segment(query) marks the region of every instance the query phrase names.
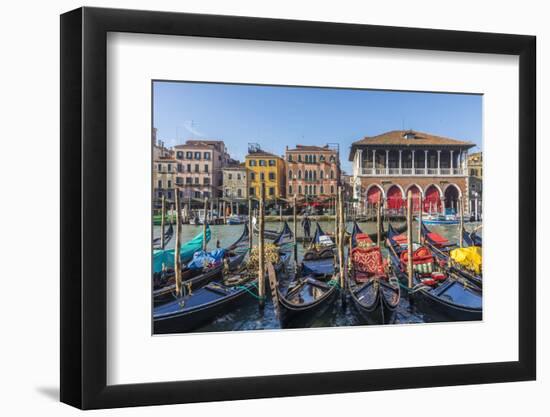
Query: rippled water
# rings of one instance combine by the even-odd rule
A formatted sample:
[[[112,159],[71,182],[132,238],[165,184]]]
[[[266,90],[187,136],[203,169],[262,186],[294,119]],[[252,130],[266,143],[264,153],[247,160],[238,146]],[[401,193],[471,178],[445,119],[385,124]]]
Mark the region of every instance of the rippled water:
[[[198,329],[194,332],[214,332],[240,330],[271,329],[281,328],[279,322],[275,315],[274,308],[268,295],[263,313],[258,306],[258,302],[251,296],[249,301],[243,305],[214,320],[213,322]],[[351,303],[343,304],[338,299],[327,309],[311,319],[308,323],[308,327],[329,327],[363,325],[367,324],[359,317]],[[392,324],[442,322],[451,320],[435,312],[427,313],[425,309],[419,310],[415,305],[410,305],[408,300],[403,294]],[[211,225],[212,236],[207,248],[214,249],[218,240],[221,247],[226,247],[235,241],[242,233],[243,225]],[[430,229],[444,236],[451,241],[458,241],[459,225],[438,226],[430,225]],[[182,241],[187,241],[202,231],[202,226],[182,225],[183,234]],[[376,224],[372,222],[358,224],[364,233],[374,233],[376,229]],[[325,232],[334,232],[334,222],[320,222],[321,226]],[[273,230],[281,230],[281,223],[266,223],[266,229]],[[298,255],[301,260],[304,250],[303,244],[298,244]],[[480,223],[466,223],[465,228],[470,231]],[[154,231],[155,236],[160,235],[160,226],[155,226]],[[303,231],[298,223],[298,236],[303,236]],[[173,248],[174,238],[168,243],[167,248]],[[387,257],[387,250],[382,244],[382,251]],[[348,222],[347,229],[351,232],[352,224]],[[417,232],[416,227],[412,234],[416,240]],[[289,221],[289,226],[293,229],[293,224]],[[311,229],[313,234],[314,228],[314,222]]]

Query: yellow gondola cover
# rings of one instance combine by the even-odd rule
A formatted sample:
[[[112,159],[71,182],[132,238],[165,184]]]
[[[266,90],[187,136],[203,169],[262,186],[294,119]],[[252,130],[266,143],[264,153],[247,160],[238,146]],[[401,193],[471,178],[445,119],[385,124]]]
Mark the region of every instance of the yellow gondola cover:
[[[482,264],[482,251],[480,247],[474,246],[472,247],[458,248],[450,251],[450,255],[453,260],[463,266],[477,274],[481,274]]]

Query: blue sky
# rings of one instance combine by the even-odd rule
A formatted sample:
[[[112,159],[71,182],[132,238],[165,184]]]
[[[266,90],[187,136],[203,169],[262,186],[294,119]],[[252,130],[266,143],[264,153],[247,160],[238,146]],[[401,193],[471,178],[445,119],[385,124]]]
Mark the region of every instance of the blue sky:
[[[364,137],[379,134],[390,130],[411,129],[473,142],[479,146],[471,151],[481,150],[482,132],[482,96],[478,95],[404,92],[318,88],[220,84],[154,81],[153,125],[158,129],[157,135],[168,147],[192,138],[215,139],[223,140],[234,158],[244,160],[249,142],[259,143],[263,149],[280,155],[284,154],[285,146],[306,145],[322,145],[326,143],[340,143],[342,168],[351,173],[351,164],[347,160],[351,143]]]

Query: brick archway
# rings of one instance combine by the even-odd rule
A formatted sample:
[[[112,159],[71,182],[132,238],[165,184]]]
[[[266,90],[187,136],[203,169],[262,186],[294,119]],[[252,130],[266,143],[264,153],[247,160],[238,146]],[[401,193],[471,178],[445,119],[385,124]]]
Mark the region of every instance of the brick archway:
[[[441,190],[436,185],[432,184],[426,188],[424,199],[424,212],[437,212],[441,211],[441,207],[442,203],[441,199],[442,197]]]
[[[458,202],[461,196],[461,191],[459,187],[455,184],[449,184],[445,189],[444,194],[445,208],[452,208],[458,212]]]
[[[398,210],[402,208],[404,203],[404,194],[402,188],[399,186],[394,184],[388,188],[386,195],[387,195],[387,209]]]
[[[372,184],[367,188],[366,197],[366,203],[371,204],[375,204],[384,199],[384,191],[382,187],[380,185],[376,184]]]

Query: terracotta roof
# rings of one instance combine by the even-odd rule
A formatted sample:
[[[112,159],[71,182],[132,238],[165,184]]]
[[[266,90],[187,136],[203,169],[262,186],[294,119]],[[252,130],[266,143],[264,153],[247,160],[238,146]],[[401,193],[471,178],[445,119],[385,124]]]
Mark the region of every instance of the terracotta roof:
[[[200,142],[193,142],[191,143],[187,142],[187,143],[174,146],[175,149],[211,149],[213,145],[211,144]]]
[[[349,160],[352,161],[354,156],[355,151],[358,145],[402,146],[403,147],[415,146],[413,147],[436,146],[441,146],[445,147],[452,146],[462,147],[467,149],[475,146],[475,144],[467,141],[463,141],[412,130],[394,130],[378,135],[364,138],[358,141],[352,143]],[[410,137],[406,137],[406,135],[410,135]]]
[[[243,171],[247,170],[246,169],[246,168],[243,164],[239,164],[237,165],[232,165],[223,167],[222,170]]]
[[[328,145],[322,146],[306,145],[301,145],[297,144],[295,149],[288,149],[285,151],[290,152],[311,151],[332,151],[337,152],[333,149],[329,149]]]
[[[265,157],[282,158],[279,156],[268,152],[262,151],[258,151],[260,152],[256,152],[247,154],[245,158],[258,157]]]

